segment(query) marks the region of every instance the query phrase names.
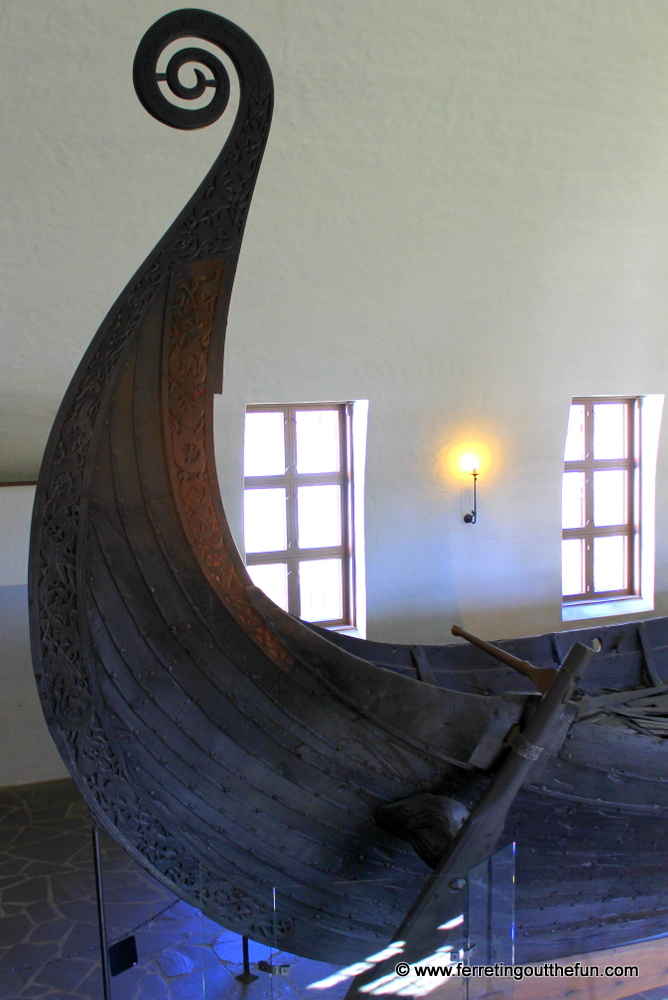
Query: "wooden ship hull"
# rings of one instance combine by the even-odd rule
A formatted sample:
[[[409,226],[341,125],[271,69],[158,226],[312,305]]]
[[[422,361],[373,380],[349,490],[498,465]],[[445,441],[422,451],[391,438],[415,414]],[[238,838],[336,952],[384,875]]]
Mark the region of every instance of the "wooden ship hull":
[[[155,64],[164,47],[180,37],[208,39],[227,51],[239,76],[242,94],[231,135],[200,188],[117,301],[88,349],[62,404],[45,454],[35,502],[30,567],[31,627],[36,678],[50,731],[97,822],[169,888],[227,928],[307,957],[348,964],[387,943],[429,872],[418,837],[377,822],[382,807],[426,792],[473,808],[507,752],[503,741],[540,698],[529,681],[470,646],[408,647],[369,642],[325,632],[290,618],[253,588],[226,524],[213,460],[212,397],[220,390],[225,322],[247,213],[269,128],[273,98],[270,72],[260,49],[239,28],[210,13],[179,10],[159,20],[141,42],[135,65],[135,87],[152,115],[177,128],[199,127],[221,114],[229,91],[225,69],[208,53],[190,48],[160,75]],[[668,679],[668,620],[659,620],[504,642],[497,645],[541,667],[558,666],[576,638],[597,639],[603,644],[554,743],[513,802],[502,837],[517,840],[517,960],[528,961],[602,948],[668,931],[668,864],[662,845],[668,828],[668,775],[661,703]],[[210,108],[194,112],[169,105],[157,84],[165,79],[180,97],[197,97],[210,85],[214,93]],[[176,71],[195,54],[208,71],[188,93]],[[272,911],[272,887],[278,887],[279,907]]]

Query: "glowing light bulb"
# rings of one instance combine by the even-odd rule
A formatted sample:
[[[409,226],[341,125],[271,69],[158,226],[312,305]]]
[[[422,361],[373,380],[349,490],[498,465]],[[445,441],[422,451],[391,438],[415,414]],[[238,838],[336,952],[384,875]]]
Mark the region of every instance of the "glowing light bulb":
[[[478,472],[480,461],[479,457],[473,453],[466,453],[460,457],[460,468],[465,472],[472,474],[474,474]]]

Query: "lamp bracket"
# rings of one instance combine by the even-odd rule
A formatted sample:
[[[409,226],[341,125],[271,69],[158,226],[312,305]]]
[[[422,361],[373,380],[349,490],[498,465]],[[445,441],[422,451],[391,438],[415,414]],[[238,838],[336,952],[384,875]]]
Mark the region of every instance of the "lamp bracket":
[[[471,474],[473,477],[473,507],[470,513],[465,514],[463,518],[464,522],[468,524],[475,524],[477,520],[477,482],[478,474],[477,470],[473,470]]]

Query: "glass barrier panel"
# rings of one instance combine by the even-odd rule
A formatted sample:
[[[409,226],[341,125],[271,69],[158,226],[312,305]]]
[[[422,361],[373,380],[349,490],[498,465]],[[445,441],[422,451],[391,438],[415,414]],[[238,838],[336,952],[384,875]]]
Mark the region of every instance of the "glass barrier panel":
[[[246,1000],[265,1000],[273,995],[273,981],[266,969],[271,965],[276,933],[272,889],[250,884],[246,891],[232,887],[229,881],[217,878],[202,866],[200,874],[201,944],[206,957],[203,962],[202,991],[196,995],[204,1000],[231,1000],[242,997]],[[232,910],[235,924],[241,924],[247,928],[247,937],[226,929],[219,921],[227,920]]]
[[[429,996],[436,1000],[477,1000],[490,991],[491,981],[479,973],[468,977],[466,971],[469,966],[512,965],[514,934],[514,845],[510,845],[473,870],[466,879],[400,873],[372,880],[328,881],[322,884],[284,883],[264,892],[253,885],[246,894],[234,893],[239,919],[249,928],[247,945],[239,935],[214,927],[215,940],[210,938],[207,914],[230,904],[230,884],[212,880],[202,868],[200,885],[202,971],[202,995],[207,998],[231,996],[240,982],[247,998],[342,1000],[351,990],[351,996]],[[431,895],[401,940],[396,931],[425,887]],[[495,996],[508,1000],[513,997],[513,978],[494,977]],[[322,927],[322,946],[314,929]],[[308,957],[295,954],[295,950],[306,950]]]
[[[510,970],[514,963],[515,925],[515,844],[511,843],[469,871],[468,878],[467,963],[478,970],[484,967],[484,974],[467,978],[468,988],[467,1000],[477,1000],[489,994],[492,982],[494,989],[494,997],[500,1000],[512,1000],[513,995],[514,979]],[[493,976],[487,974],[487,970],[493,970]]]
[[[609,936],[598,940],[553,922],[550,905],[571,904],[575,860],[566,856],[547,884],[553,895],[542,896],[535,883],[518,884],[515,904],[512,844],[473,870],[457,889],[457,909],[440,913],[400,950],[396,932],[425,884],[447,901],[447,889],[405,853],[401,856],[411,873],[389,869],[383,878],[337,881],[324,871],[319,886],[301,883],[263,887],[252,881],[245,890],[215,878],[201,866],[187,878],[189,903],[182,901],[138,865],[103,832],[100,840],[108,945],[126,945],[118,961],[131,963],[111,979],[111,1000],[304,1000],[308,997],[343,998],[360,972],[368,972],[365,996],[429,996],[442,1000],[482,1000],[482,996],[511,997],[510,979],[457,976],[458,967],[527,961],[536,963],[611,947]],[[102,998],[102,988],[90,814],[72,783],[65,780],[0,790],[0,998],[33,997]],[[631,918],[617,922],[615,947],[659,937],[666,924],[657,911],[650,877]],[[575,899],[579,920],[618,919],[618,899]],[[247,968],[242,937],[225,928],[224,923],[247,930]],[[396,974],[396,964],[409,957],[409,974]],[[517,851],[524,866],[531,859],[521,841]],[[659,826],[641,817],[650,837]],[[318,926],[328,940],[320,954]],[[137,964],[127,941],[132,938]],[[333,947],[335,930],[341,947]]]
[[[405,943],[397,939],[396,930],[428,879],[427,872],[421,876],[401,874],[385,878],[330,883],[322,893],[314,886],[291,884],[275,886],[274,902],[277,929],[282,931],[300,919],[327,929],[330,936],[326,954],[317,955],[317,937],[313,944],[313,956],[307,959],[291,954],[289,937],[275,939],[272,960],[275,989],[288,988],[300,997],[312,1000],[342,1000],[352,987],[360,998],[391,995],[420,996],[428,994],[436,1000],[466,1000],[466,981],[456,975],[457,963],[463,961],[466,942],[466,895],[464,891],[457,914],[443,925],[433,928],[423,938],[418,934],[410,954],[404,954]],[[332,942],[337,932],[340,939],[338,951],[332,952]]]
[[[202,933],[202,919],[199,908],[183,901],[159,882],[104,833],[100,833],[100,846],[108,952],[110,965],[110,982],[111,1000],[134,1000],[145,997],[157,1000],[181,1000],[187,996],[198,1000],[202,993],[203,971],[207,956]],[[200,870],[198,864],[182,879],[191,900],[196,904],[200,897]],[[104,995],[101,988],[93,995],[100,998]]]

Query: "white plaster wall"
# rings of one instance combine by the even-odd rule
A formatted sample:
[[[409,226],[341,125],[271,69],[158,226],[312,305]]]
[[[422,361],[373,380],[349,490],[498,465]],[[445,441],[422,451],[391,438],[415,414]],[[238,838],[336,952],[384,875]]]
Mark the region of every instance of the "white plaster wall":
[[[67,771],[49,734],[38,698],[32,668],[28,627],[27,587],[23,585],[0,586],[0,787],[63,777],[67,775]]]
[[[32,667],[28,623],[27,584],[27,563],[30,520],[35,490],[33,486],[0,486],[0,786],[64,777],[67,772],[48,732],[37,694]]]
[[[236,533],[240,529],[242,410],[250,402],[369,398],[366,531],[369,637],[444,642],[454,620],[493,638],[563,628],[560,618],[560,481],[567,407],[573,394],[665,392],[668,379],[668,7],[664,0],[503,0],[255,0],[209,0],[206,6],[242,24],[266,51],[276,82],[276,115],[249,222],[230,316],[225,391],[216,413],[223,488]],[[107,308],[198,183],[222,142],[219,126],[196,133],[173,132],[146,116],[131,90],[131,64],[138,39],[153,20],[175,6],[165,0],[60,0],[6,0],[0,8],[0,177],[3,191],[0,241],[0,479],[34,478],[52,418],[75,366]],[[480,481],[480,520],[474,527],[462,524],[462,484],[444,470],[443,455],[459,440],[478,436],[491,448],[491,465]],[[667,438],[662,434],[658,465],[657,613],[668,612]]]
[[[35,494],[35,487],[31,485],[0,485],[0,587],[27,584],[27,565],[32,507]]]

